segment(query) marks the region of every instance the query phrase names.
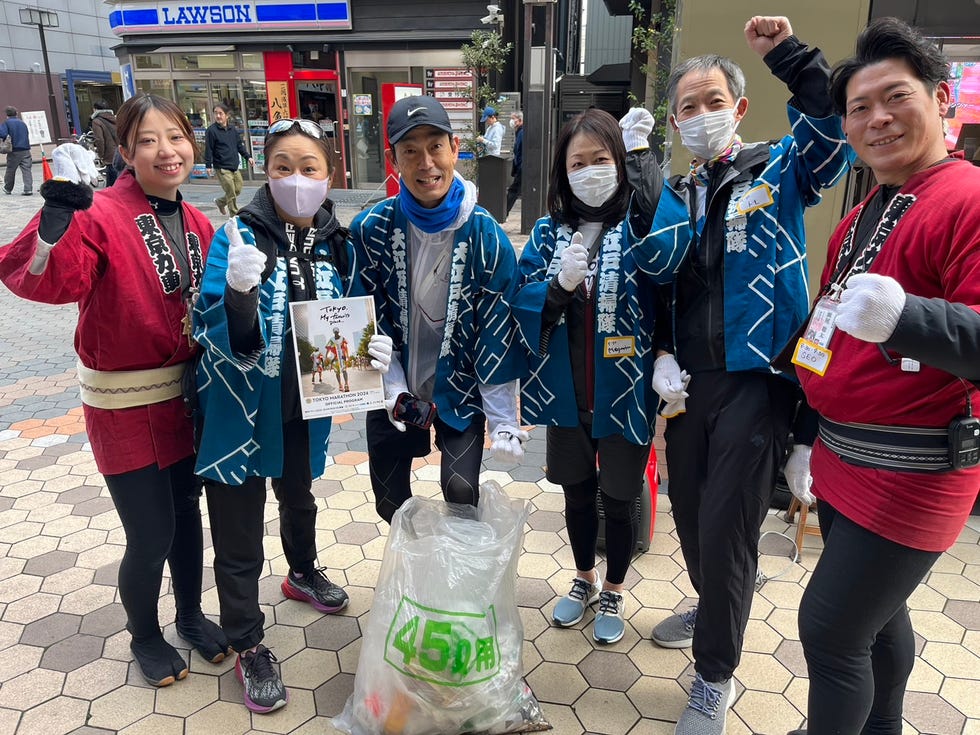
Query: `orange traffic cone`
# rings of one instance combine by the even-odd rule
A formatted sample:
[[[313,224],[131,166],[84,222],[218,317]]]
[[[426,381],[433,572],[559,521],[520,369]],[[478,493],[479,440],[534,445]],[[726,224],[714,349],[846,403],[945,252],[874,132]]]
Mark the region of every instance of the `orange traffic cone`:
[[[42,165],[43,181],[47,181],[53,178],[53,173],[47,159],[42,150]]]

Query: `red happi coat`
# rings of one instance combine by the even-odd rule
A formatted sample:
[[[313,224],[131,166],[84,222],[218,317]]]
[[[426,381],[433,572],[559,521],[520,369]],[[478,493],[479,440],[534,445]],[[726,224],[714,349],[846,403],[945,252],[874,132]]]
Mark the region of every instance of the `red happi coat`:
[[[79,313],[74,342],[82,365],[100,371],[131,371],[175,365],[188,361],[195,352],[181,331],[186,309],[180,287],[180,267],[141,187],[130,172],[124,172],[112,188],[95,192],[92,208],[75,213],[71,225],[50,254],[45,271],[37,277],[27,272],[35,255],[40,213],[36,214],[25,229],[13,242],[0,248],[0,278],[16,295],[35,301],[53,304],[78,303]],[[164,402],[131,408],[107,410],[84,406],[87,431],[99,470],[108,476],[152,465],[169,466],[193,453],[192,424],[185,414],[181,397]],[[188,262],[192,263],[193,282],[199,284],[204,261],[214,230],[209,220],[195,207],[182,204]]]
[[[897,221],[868,272],[894,277],[910,295],[962,304],[980,313],[980,171],[968,163],[960,161],[933,166],[910,177],[898,194],[912,202]],[[844,462],[818,439],[814,446],[811,462],[814,493],[858,525],[894,542],[923,551],[945,551],[957,540],[980,488],[980,467],[940,473],[914,473],[862,467]],[[886,362],[877,344],[863,342],[837,329],[831,341],[832,358],[823,378],[805,369],[796,370],[811,407],[832,421],[890,426],[945,427],[965,409],[966,390],[973,392],[974,413],[979,404],[976,388],[942,370],[923,364],[919,372],[908,372]],[[822,274],[822,287],[832,278],[845,235],[855,224],[860,206],[843,219],[830,241],[827,265]],[[877,194],[876,188],[865,203]]]

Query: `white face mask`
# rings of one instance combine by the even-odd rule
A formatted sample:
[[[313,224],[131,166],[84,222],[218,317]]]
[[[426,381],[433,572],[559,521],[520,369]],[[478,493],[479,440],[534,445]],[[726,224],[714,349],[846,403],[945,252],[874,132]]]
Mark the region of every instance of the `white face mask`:
[[[710,160],[717,156],[727,148],[735,134],[738,123],[734,118],[737,107],[737,102],[735,107],[702,114],[677,123],[682,143],[690,152],[700,159]]]
[[[512,130],[516,128],[516,122],[512,117],[509,122],[509,126]]]
[[[572,193],[582,202],[590,207],[601,207],[615,192],[619,185],[617,168],[614,164],[589,166],[567,173],[568,180]]]
[[[314,179],[298,173],[282,178],[269,178],[268,183],[273,200],[283,212],[293,217],[306,219],[313,217],[326,199],[329,191],[329,179]]]

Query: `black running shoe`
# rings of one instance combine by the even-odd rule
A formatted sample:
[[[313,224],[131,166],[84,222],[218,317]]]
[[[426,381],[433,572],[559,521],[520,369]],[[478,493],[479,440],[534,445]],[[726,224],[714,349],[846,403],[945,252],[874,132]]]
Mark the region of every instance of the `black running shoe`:
[[[343,609],[348,605],[349,599],[347,593],[340,587],[329,580],[324,573],[324,567],[316,569],[300,578],[295,577],[291,570],[281,584],[282,593],[288,598],[310,603],[317,610],[328,614],[337,612]]]
[[[236,662],[236,674],[244,689],[244,704],[250,711],[263,714],[282,708],[288,703],[288,693],[273,663],[277,660],[273,653],[260,643],[254,651],[246,651],[240,654]]]

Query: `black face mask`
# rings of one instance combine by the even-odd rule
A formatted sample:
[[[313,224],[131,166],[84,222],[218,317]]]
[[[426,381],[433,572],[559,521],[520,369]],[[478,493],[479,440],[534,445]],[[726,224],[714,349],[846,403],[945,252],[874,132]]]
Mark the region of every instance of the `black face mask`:
[[[629,201],[629,186],[625,183],[621,183],[615,193],[602,205],[598,207],[591,207],[583,203],[574,196],[570,196],[568,204],[562,218],[570,225],[575,227],[582,222],[600,222],[606,226],[616,225],[626,217]]]

